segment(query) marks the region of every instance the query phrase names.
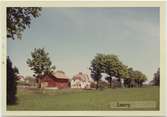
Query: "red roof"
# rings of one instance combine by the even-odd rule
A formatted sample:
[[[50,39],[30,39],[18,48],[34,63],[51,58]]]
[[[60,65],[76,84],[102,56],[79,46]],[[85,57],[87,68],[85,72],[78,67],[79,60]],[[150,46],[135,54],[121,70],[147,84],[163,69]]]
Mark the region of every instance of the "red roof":
[[[76,79],[80,80],[85,81],[89,79],[87,74],[80,72],[76,75],[72,77],[74,78],[71,79],[77,80]]]
[[[66,76],[65,72],[61,71],[57,71],[50,74],[51,75],[55,78],[60,79],[70,79]],[[45,78],[43,76],[39,78]],[[44,74],[44,76],[45,76],[45,75]]]
[[[53,72],[52,75],[57,78],[60,79],[70,79],[66,76],[65,72],[61,71],[55,71],[57,72]]]

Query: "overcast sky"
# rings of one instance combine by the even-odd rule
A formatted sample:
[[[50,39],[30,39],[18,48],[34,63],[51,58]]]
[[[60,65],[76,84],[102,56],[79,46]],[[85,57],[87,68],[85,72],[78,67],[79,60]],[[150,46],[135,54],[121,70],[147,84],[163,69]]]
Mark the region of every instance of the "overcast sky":
[[[22,40],[8,40],[8,55],[12,60],[13,64],[17,66],[21,74],[25,75],[32,75],[33,73],[27,65],[26,60],[31,57],[30,53],[35,48],[44,48],[48,51],[50,55],[49,55],[54,65],[56,65],[57,70],[62,70],[66,72],[67,76],[71,77],[81,71],[89,74],[90,73],[89,69],[90,63],[94,56],[98,53],[113,54],[117,55],[123,63],[137,70],[139,70],[146,74],[147,78],[152,80],[153,74],[159,66],[160,62],[160,31],[159,8],[149,8],[43,8],[41,15],[39,18],[33,20],[30,29],[27,28],[23,34]]]

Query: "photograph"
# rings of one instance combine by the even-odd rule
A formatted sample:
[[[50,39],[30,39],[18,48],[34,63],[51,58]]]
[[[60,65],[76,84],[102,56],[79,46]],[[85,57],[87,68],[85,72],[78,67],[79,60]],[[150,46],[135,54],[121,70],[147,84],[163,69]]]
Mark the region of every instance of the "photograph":
[[[91,7],[87,8],[81,7],[77,8],[67,7],[55,8],[57,7],[7,7],[6,11],[7,19],[7,98],[7,110],[35,110],[39,111],[44,110],[126,110],[159,110],[160,60],[160,9],[157,7],[130,7],[124,8],[118,7],[112,8],[105,8]]]
[[[160,7],[81,7],[49,7],[45,6],[39,7],[12,7],[7,6],[6,9],[6,70],[6,111],[14,112],[15,111],[90,111],[114,111],[118,112],[125,111],[149,111],[160,111],[161,104],[160,89],[161,84],[160,81],[160,34]]]

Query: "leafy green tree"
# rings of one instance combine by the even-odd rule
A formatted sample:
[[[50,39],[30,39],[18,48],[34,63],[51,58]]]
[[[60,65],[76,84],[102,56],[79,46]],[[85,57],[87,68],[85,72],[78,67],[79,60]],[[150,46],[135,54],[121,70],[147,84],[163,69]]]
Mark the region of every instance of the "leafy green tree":
[[[112,78],[114,77],[118,78],[119,84],[124,85],[126,87],[141,87],[143,83],[143,82],[147,80],[147,77],[141,72],[137,70],[134,71],[133,68],[128,68],[128,66],[124,65],[119,59],[116,55],[108,54],[97,54],[93,60],[92,60],[90,69],[91,71],[91,76],[96,82],[97,80],[97,89],[98,87],[98,82],[101,78],[101,74],[104,73],[108,75],[108,77],[106,77],[106,79],[109,83],[109,86],[111,89],[112,85]],[[125,80],[124,81],[124,84],[121,84],[121,79]]]
[[[131,81],[133,78],[133,68],[128,68],[128,77],[124,79],[124,86],[130,88]]]
[[[92,79],[96,81],[96,89],[100,88],[99,87],[99,82],[102,76],[101,73],[103,72],[103,68],[104,64],[103,66],[104,61],[103,63],[104,58],[103,54],[97,54],[93,60],[91,61],[91,65],[89,69],[91,70],[91,77],[94,78]]]
[[[44,50],[46,49],[42,48],[40,48],[36,49],[36,47],[32,53],[31,51],[31,55],[32,59],[28,58],[27,61],[28,66],[34,71],[34,76],[36,77],[39,84],[39,89],[40,87],[40,81],[39,77],[45,74],[48,74],[54,71],[52,70],[55,70],[55,66],[53,65],[52,67],[52,63],[49,57],[48,58],[49,53]]]
[[[128,68],[128,71],[129,77],[127,80],[126,78],[124,82],[127,88],[128,87],[142,87],[144,81],[148,80],[147,79],[146,75],[141,72],[137,70],[133,70],[133,68]]]
[[[40,14],[41,8],[39,7],[7,7],[7,38],[11,38],[13,39],[20,38],[20,40],[22,36],[22,32],[27,28],[25,27],[30,27],[30,26],[32,19],[32,18],[36,18],[40,16]]]
[[[121,81],[121,79],[125,80],[123,79],[128,79],[129,77],[128,70],[128,66],[125,65],[121,63],[119,73],[118,71],[118,76],[117,76],[119,81],[121,82],[119,83],[123,83]],[[124,88],[124,84],[121,84],[123,86]]]
[[[16,103],[17,98],[16,97],[17,89],[16,84],[17,86],[16,81],[16,77],[15,72],[12,66],[12,63],[9,57],[7,57],[7,105],[17,104]]]
[[[123,65],[123,64],[116,55],[106,54],[97,54],[93,60],[92,60],[90,69],[91,71],[91,75],[93,79],[97,82],[97,88],[98,86],[98,81],[100,80],[102,72],[103,73],[105,73],[109,75],[110,76],[105,79],[108,80],[108,81],[110,85],[111,88],[112,81],[112,77],[114,76],[119,78],[119,82],[120,80],[120,78],[126,78],[128,77],[128,73],[127,66]]]
[[[135,81],[137,85],[137,87],[142,87],[143,83],[143,82],[147,80],[147,77],[145,76],[146,75],[141,72],[137,70],[135,72],[134,70],[134,75]]]
[[[124,78],[128,77],[128,75],[127,66],[123,65],[123,64],[116,55],[109,54],[107,55],[103,55],[104,57],[104,64],[103,62],[104,68],[103,66],[104,70],[103,69],[104,73],[108,74],[110,76],[106,78],[108,79],[109,82],[110,86],[111,89],[112,80],[112,77],[116,77],[119,78],[119,82],[120,80],[120,78]]]

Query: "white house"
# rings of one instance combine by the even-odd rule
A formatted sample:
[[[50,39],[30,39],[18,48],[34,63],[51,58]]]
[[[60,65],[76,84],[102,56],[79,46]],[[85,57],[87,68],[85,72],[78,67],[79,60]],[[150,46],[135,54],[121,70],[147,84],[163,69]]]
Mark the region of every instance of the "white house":
[[[87,74],[81,72],[76,75],[72,77],[74,78],[71,79],[71,88],[76,88],[89,89],[91,84],[91,83]]]

